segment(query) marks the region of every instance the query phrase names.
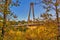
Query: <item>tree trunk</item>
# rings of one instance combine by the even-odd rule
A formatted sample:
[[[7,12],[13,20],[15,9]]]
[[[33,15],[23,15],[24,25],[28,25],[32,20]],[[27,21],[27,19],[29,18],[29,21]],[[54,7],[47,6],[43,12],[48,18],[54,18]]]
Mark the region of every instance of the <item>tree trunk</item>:
[[[59,16],[57,8],[59,7],[55,6],[56,8],[56,16],[57,20],[58,32],[57,40],[60,40],[59,37],[60,39],[60,29],[59,20]],[[57,0],[56,1],[56,6],[57,4]]]

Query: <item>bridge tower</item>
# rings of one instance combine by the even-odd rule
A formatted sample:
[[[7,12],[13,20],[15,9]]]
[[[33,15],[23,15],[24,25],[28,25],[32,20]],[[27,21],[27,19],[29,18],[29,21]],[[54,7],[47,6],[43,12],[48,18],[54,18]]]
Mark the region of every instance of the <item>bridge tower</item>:
[[[34,9],[34,3],[32,1],[30,4],[30,8],[28,16],[28,23],[30,23],[30,15],[32,11],[33,21],[35,21]]]

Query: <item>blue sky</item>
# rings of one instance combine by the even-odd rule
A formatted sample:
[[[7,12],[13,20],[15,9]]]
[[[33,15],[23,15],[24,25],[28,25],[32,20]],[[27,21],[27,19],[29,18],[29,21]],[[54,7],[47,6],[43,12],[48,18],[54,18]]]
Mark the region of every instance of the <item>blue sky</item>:
[[[17,7],[14,6],[13,7],[11,7],[11,11],[14,12],[14,14],[16,14],[18,18],[17,19],[21,21],[21,20],[27,20],[28,19],[28,13],[29,13],[30,5],[31,2],[34,2],[35,4],[36,0],[21,0],[20,2],[21,2],[20,6]],[[36,18],[39,17],[41,13],[41,14],[44,13],[45,11],[42,6],[39,6],[43,4],[39,4],[39,5],[34,5],[34,14],[35,14],[35,16]],[[31,15],[31,19],[32,19],[32,15]],[[32,14],[32,13],[31,14]]]

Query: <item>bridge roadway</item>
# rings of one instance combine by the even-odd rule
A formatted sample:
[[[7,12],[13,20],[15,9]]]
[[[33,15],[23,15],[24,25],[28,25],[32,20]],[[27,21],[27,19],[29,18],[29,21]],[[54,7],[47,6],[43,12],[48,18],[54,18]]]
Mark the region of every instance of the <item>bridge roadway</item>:
[[[35,26],[44,25],[41,23],[32,23],[28,24],[24,24],[16,25],[11,25],[14,26]]]

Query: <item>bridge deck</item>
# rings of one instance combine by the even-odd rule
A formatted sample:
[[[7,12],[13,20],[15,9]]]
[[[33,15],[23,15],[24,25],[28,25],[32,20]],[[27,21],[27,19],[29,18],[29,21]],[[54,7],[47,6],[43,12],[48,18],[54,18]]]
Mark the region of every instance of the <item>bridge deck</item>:
[[[34,23],[32,24],[27,24],[15,25],[11,25],[14,26],[37,26],[42,25],[44,24]]]

